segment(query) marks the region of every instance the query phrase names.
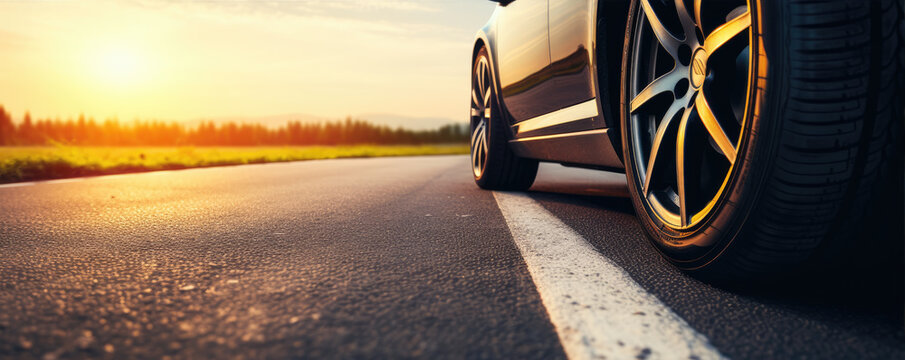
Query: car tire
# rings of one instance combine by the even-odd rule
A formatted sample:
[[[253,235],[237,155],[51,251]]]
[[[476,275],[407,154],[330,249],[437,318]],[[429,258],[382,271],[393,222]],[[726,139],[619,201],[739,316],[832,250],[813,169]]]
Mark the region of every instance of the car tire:
[[[534,183],[538,167],[538,161],[517,156],[511,149],[508,143],[509,137],[509,130],[498,102],[493,84],[494,72],[486,48],[481,48],[476,55],[473,67],[470,124],[471,137],[470,146],[472,168],[475,182],[481,189],[496,190],[526,190]]]
[[[844,256],[856,247],[865,212],[889,191],[882,180],[901,170],[905,61],[905,40],[903,0],[740,1],[747,15],[721,1],[687,1],[694,9],[686,10],[699,34],[684,37],[683,45],[672,46],[677,28],[687,33],[691,28],[681,16],[681,8],[641,0],[632,3],[625,38],[621,106],[621,135],[629,189],[638,217],[656,249],[676,267],[712,280],[762,279],[799,270],[846,265],[852,260]],[[688,70],[683,81],[679,75],[674,87],[648,99],[648,93],[669,87],[659,83],[662,53],[674,47],[675,69]],[[735,53],[705,46],[718,30],[740,25],[740,16],[749,16],[748,32],[720,44],[742,51],[731,65]],[[741,86],[744,106],[739,111],[735,94]],[[747,63],[745,76],[736,75],[743,57]],[[669,119],[669,110],[684,107],[680,114]],[[668,33],[659,32],[650,24],[659,22]],[[653,37],[659,42],[654,46],[644,42]],[[661,154],[658,148],[673,149],[671,153]],[[657,152],[650,144],[660,138]],[[658,120],[659,107],[668,108]],[[675,17],[660,16],[675,10]],[[669,181],[670,170],[676,179]]]

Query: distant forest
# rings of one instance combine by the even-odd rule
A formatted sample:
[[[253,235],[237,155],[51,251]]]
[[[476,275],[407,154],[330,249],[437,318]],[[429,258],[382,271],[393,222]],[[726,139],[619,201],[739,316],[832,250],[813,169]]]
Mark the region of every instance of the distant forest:
[[[344,121],[313,123],[290,122],[278,128],[269,128],[259,124],[245,124],[204,122],[197,126],[189,127],[178,123],[154,121],[137,121],[124,124],[116,120],[106,120],[102,122],[83,116],[65,121],[46,119],[35,120],[26,112],[22,123],[14,123],[9,113],[0,105],[0,146],[15,146],[61,144],[85,146],[289,146],[312,145],[351,145],[360,144],[393,145],[456,143],[467,142],[469,136],[467,124],[450,124],[434,130],[424,130],[418,131],[372,124],[365,121],[348,118]]]

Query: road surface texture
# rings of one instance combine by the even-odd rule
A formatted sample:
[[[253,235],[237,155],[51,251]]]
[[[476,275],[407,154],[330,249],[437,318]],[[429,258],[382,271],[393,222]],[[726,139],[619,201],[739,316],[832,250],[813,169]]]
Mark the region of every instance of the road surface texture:
[[[616,325],[675,328],[688,335],[690,349],[713,347],[696,358],[905,358],[900,302],[896,301],[899,283],[841,278],[809,287],[762,287],[758,290],[722,289],[697,281],[668,266],[649,245],[627,199],[623,175],[543,164],[536,185],[525,194],[481,191],[473,183],[465,156],[447,156],[316,161],[197,169],[0,186],[0,358],[388,358],[495,358],[536,359],[581,358],[573,339],[591,339],[583,331],[623,336],[641,344],[660,335],[623,334],[573,322],[572,310],[553,304],[561,289],[560,275],[582,284],[576,273],[547,262],[545,254],[530,247],[567,238],[592,250],[567,261],[600,261],[599,268],[620,280],[606,282],[613,293],[589,294],[616,307],[582,308],[590,317],[629,319]],[[676,358],[657,344],[628,349],[639,358]],[[619,301],[622,291],[638,293],[657,314],[636,311],[634,302]],[[523,222],[520,205],[534,210],[539,223]],[[547,233],[545,220],[557,224]]]

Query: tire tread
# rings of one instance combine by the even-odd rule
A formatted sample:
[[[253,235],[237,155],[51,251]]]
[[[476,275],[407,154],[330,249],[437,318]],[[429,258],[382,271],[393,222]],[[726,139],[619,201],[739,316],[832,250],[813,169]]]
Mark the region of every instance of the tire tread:
[[[887,173],[900,137],[903,108],[901,99],[905,70],[905,26],[903,22],[903,2],[899,0],[826,0],[818,1],[792,0],[783,5],[788,12],[787,32],[789,36],[787,70],[788,99],[782,103],[780,138],[773,171],[768,174],[758,203],[748,224],[754,230],[731,264],[739,277],[757,277],[802,264],[831,263],[852,246],[860,223],[871,202],[880,192],[875,186]]]

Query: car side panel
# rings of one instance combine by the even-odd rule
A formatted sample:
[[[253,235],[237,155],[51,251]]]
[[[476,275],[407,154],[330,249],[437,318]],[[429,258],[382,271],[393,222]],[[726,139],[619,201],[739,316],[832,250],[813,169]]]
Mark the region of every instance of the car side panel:
[[[594,19],[596,14],[595,1],[587,0],[558,0],[550,2],[549,11],[549,18],[550,48],[555,88],[548,100],[556,104],[557,108],[561,109],[593,99],[596,95],[596,90],[594,84],[594,77],[592,52],[594,48]]]
[[[598,0],[550,0],[549,5],[549,28],[551,63],[547,71],[554,80],[539,98],[550,106],[547,112],[514,124],[513,129],[514,136],[510,143],[514,151],[520,156],[546,161],[618,171],[623,171],[623,165],[612,143],[614,137],[607,128],[609,96],[600,94],[598,79],[598,62],[607,60],[597,58],[597,47],[604,44],[597,44]],[[622,47],[621,37],[614,43],[618,48]],[[612,4],[612,0],[600,6],[605,8]],[[615,78],[619,79],[619,69],[615,69]],[[617,16],[618,12],[607,15]]]
[[[550,50],[548,33],[547,0],[518,0],[500,8],[496,21],[496,51],[499,67],[498,71],[501,88],[501,97],[514,123],[556,110],[555,105],[546,100],[545,96],[550,93],[553,82],[549,71],[550,65]]]
[[[546,89],[543,99],[554,112],[519,122],[512,127],[516,138],[520,138],[580,131],[601,128],[604,124],[600,103],[597,98],[597,76],[595,58],[596,0],[557,0],[549,2],[550,45],[552,62],[547,71],[552,78],[552,84]]]

